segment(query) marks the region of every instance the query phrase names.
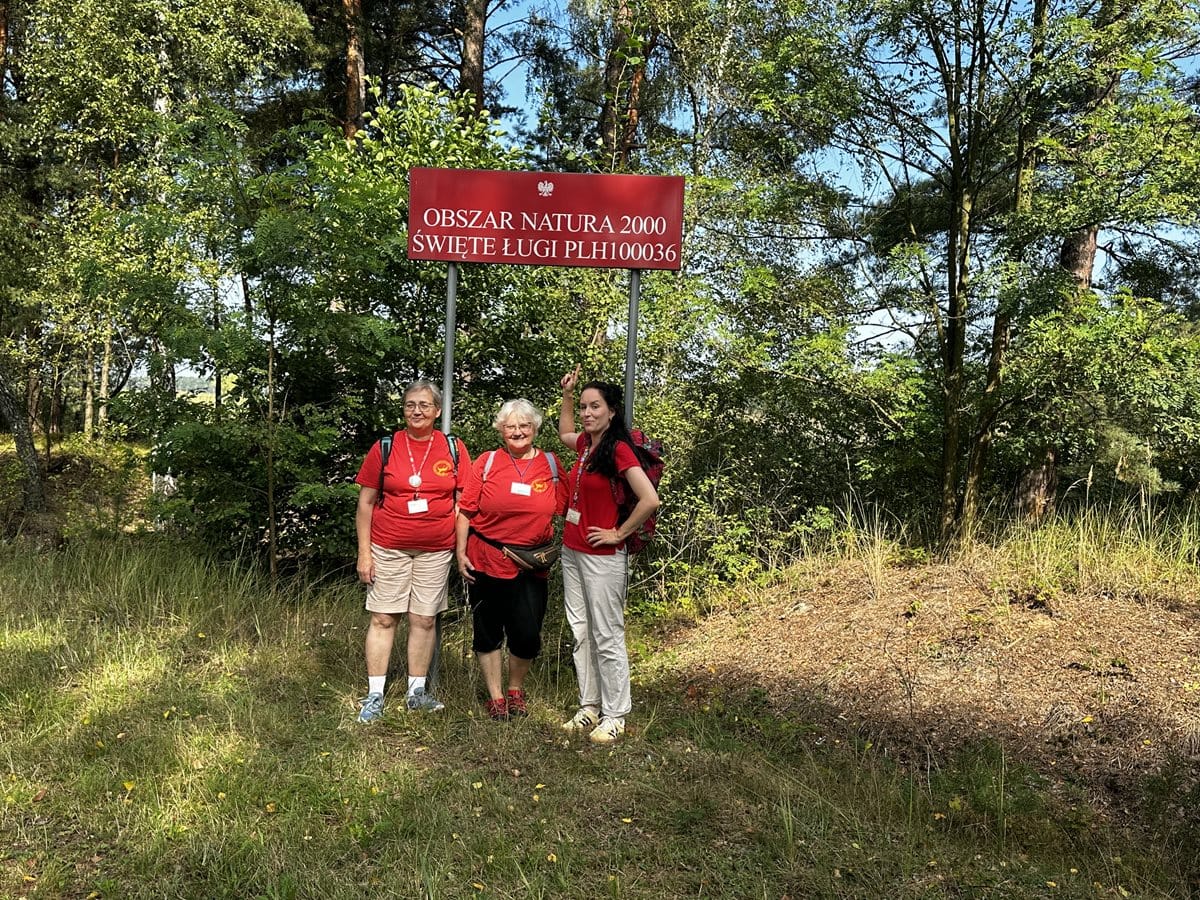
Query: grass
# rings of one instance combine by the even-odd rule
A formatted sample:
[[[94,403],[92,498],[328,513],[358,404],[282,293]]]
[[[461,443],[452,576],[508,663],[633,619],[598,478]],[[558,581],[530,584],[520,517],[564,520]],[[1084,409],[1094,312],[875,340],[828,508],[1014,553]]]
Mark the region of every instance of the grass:
[[[481,714],[482,685],[468,655],[469,623],[449,615],[444,638],[441,716],[405,715],[393,697],[384,723],[365,729],[354,722],[354,700],[363,690],[361,594],[348,579],[270,584],[249,568],[214,563],[165,541],[131,538],[72,543],[55,554],[35,555],[0,544],[0,895],[15,897],[615,897],[1170,897],[1187,895],[1189,874],[1152,840],[1109,823],[1080,797],[1064,797],[997,747],[983,744],[927,774],[908,774],[870,747],[773,714],[765,701],[736,687],[700,706],[690,701],[669,657],[657,655],[651,629],[634,626],[635,711],[627,741],[609,750],[565,737],[556,726],[574,703],[568,631],[557,609],[547,621],[545,654],[533,669],[531,719],[497,726]]]
[[[1064,593],[1092,596],[1126,597],[1149,602],[1171,602],[1194,595],[1200,556],[1200,506],[1193,504],[1157,507],[1150,503],[1126,503],[1109,507],[1085,506],[1068,510],[1041,523],[1006,518],[989,529],[981,527],[946,553],[944,561],[971,571],[1000,589],[1043,606]],[[879,599],[887,569],[892,566],[926,562],[930,558],[924,548],[912,546],[912,537],[905,525],[874,504],[864,504],[852,493],[839,513],[836,531],[828,546],[818,549],[818,555],[857,562],[867,579],[874,599]]]
[[[1121,596],[1148,602],[1170,602],[1194,593],[1200,559],[1200,508],[1195,505],[1157,509],[1149,505],[1128,504],[1112,508],[1087,507],[1071,510],[1043,524],[1010,523],[989,541],[972,543],[962,549],[956,562],[982,571],[991,570],[994,583],[1039,601],[1051,601],[1054,596],[1069,592],[1086,596]]]

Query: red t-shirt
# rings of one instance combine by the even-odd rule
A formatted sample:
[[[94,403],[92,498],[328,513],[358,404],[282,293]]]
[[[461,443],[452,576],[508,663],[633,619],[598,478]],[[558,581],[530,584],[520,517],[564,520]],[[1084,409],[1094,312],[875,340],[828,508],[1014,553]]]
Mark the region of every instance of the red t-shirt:
[[[567,474],[559,468],[559,481],[555,484],[546,454],[540,450],[531,460],[515,460],[504,450],[484,452],[474,461],[459,506],[460,511],[470,519],[472,528],[494,540],[518,546],[535,546],[549,541],[553,536],[552,516],[564,513],[567,497]],[[468,538],[467,553],[475,569],[496,578],[516,578],[520,571],[500,550],[472,535]],[[529,486],[529,494],[514,492],[513,484]],[[484,481],[483,474],[490,457],[492,465]]]
[[[590,437],[586,434],[580,434],[576,450],[580,455],[570,473],[568,504],[579,510],[580,520],[578,524],[568,522],[564,525],[563,544],[570,549],[597,555],[612,555],[625,545],[594,547],[586,541],[589,527],[614,528],[618,527],[618,508],[613,496],[612,485],[609,478],[599,473],[581,470],[584,449],[589,445]],[[624,441],[618,441],[615,448],[615,459],[617,471],[622,474],[640,464],[632,448]]]
[[[374,506],[371,523],[371,542],[383,548],[428,551],[440,551],[455,548],[455,490],[465,487],[471,463],[465,445],[456,438],[459,457],[457,476],[446,436],[440,432],[432,434],[432,445],[422,441],[409,441],[405,430],[394,435],[383,483],[383,504]],[[359,485],[378,489],[381,458],[380,444],[378,440],[369,451],[355,479]],[[426,501],[427,510],[410,513],[409,502],[415,499]],[[422,483],[415,489],[408,483],[416,467]]]

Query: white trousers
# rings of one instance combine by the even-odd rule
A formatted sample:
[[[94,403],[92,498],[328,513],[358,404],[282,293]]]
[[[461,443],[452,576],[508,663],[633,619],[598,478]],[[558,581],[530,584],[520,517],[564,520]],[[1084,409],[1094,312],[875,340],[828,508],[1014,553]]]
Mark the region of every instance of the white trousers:
[[[561,556],[566,616],[574,637],[573,657],[579,686],[580,706],[599,706],[602,716],[625,717],[631,709],[630,675],[625,635],[624,611],[628,582],[627,553],[622,549],[611,555],[593,555],[563,547]]]

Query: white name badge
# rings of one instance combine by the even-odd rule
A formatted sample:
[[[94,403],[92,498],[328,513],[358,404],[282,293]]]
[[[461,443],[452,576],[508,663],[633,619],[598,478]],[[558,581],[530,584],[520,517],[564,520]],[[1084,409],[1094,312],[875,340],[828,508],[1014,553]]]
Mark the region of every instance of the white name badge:
[[[580,511],[577,509],[571,508],[567,510],[565,518],[568,523],[576,525],[580,524],[581,516]]]
[[[532,488],[530,484],[515,482],[511,483],[511,493],[516,495],[527,496],[531,496]]]
[[[414,515],[428,512],[428,503],[427,499],[421,498],[408,501],[407,506],[409,515]]]

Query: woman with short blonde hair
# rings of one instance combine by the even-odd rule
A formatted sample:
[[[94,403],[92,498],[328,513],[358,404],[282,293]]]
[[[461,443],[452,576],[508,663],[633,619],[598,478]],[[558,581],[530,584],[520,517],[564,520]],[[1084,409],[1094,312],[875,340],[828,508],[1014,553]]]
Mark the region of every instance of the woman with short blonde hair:
[[[502,447],[477,456],[459,504],[456,550],[459,571],[468,585],[474,625],[473,645],[489,695],[486,707],[489,716],[499,721],[528,715],[524,680],[541,648],[541,630],[547,604],[547,572],[522,569],[502,548],[506,546],[529,548],[547,543],[553,536],[552,516],[561,513],[567,497],[556,456],[537,449],[533,443],[544,416],[524,398],[506,401],[500,408],[493,423],[502,438]],[[501,648],[507,640],[509,659],[509,686],[503,691]]]

